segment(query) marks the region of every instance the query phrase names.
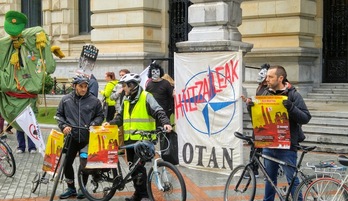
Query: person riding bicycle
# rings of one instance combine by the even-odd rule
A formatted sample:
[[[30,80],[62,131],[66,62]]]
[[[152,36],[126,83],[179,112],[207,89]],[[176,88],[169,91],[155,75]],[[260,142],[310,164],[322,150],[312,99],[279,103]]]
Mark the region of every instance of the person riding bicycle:
[[[58,126],[65,135],[71,133],[72,138],[66,158],[66,163],[64,173],[68,187],[66,191],[60,195],[60,199],[65,199],[77,195],[77,199],[82,199],[85,197],[81,192],[77,193],[74,182],[74,174],[73,163],[77,153],[81,153],[81,149],[86,148],[89,142],[89,132],[88,128],[91,126],[96,126],[101,125],[104,119],[104,116],[101,103],[95,96],[90,93],[88,89],[89,79],[82,75],[76,75],[73,79],[72,84],[74,89],[71,93],[64,96],[59,103],[56,114],[57,118],[59,119]],[[79,159],[81,164],[86,164],[88,157]],[[87,128],[86,129],[78,128],[73,128],[72,126]]]
[[[119,126],[123,125],[124,129],[124,138],[125,144],[131,144],[144,138],[139,134],[132,134],[132,131],[139,130],[151,131],[156,129],[155,119],[159,121],[167,132],[171,132],[172,128],[170,122],[164,110],[159,105],[152,95],[148,92],[147,92],[140,86],[141,78],[138,74],[130,73],[125,75],[120,79],[119,83],[121,83],[126,96],[119,112],[114,119],[109,122],[105,122],[103,125],[115,124]],[[135,191],[132,197],[124,199],[127,201],[144,201],[149,200],[146,185],[146,178],[148,177],[143,163],[132,175]],[[127,149],[127,160],[134,163],[138,158],[133,149]]]
[[[310,121],[311,115],[301,95],[296,90],[287,80],[287,74],[285,68],[281,66],[276,65],[269,68],[267,72],[267,77],[266,79],[268,87],[262,95],[272,96],[273,95],[279,95],[288,96],[288,99],[283,101],[283,104],[288,111],[290,131],[290,140],[291,142],[290,149],[279,149],[263,148],[263,154],[284,161],[289,164],[296,166],[297,160],[297,150],[296,145],[298,145],[299,139],[301,135],[301,125],[306,124]],[[277,176],[279,165],[276,163],[269,160],[265,159],[264,163],[266,168],[267,173],[275,184],[277,184]],[[264,201],[273,201],[275,196],[275,189],[271,186],[270,182],[266,181],[265,190]],[[283,166],[284,171],[288,182],[290,182],[294,174],[295,169],[287,166]],[[291,191],[291,195],[294,196],[296,188],[299,184],[299,180],[297,177]],[[302,195],[300,195],[301,199],[298,200],[302,200]]]

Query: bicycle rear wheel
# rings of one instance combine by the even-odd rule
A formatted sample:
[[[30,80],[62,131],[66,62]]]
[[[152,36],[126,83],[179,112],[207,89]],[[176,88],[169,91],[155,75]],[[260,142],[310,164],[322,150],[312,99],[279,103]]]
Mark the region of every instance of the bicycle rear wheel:
[[[161,201],[164,200],[175,200],[186,201],[186,186],[183,178],[180,172],[175,166],[168,162],[162,161],[157,162],[157,174],[152,167],[149,172],[147,189],[151,200]],[[157,187],[158,181],[163,185],[163,191]]]
[[[13,156],[12,151],[8,145],[4,141],[0,140],[0,169],[7,177],[11,177],[15,174],[16,170],[16,166],[15,161]]]
[[[116,191],[116,187],[113,187],[115,177],[117,177],[117,169],[85,169],[80,166],[79,168],[78,177],[78,181],[80,188],[80,189],[87,199],[91,200],[100,201],[106,201],[111,199],[114,195]]]
[[[325,201],[329,200],[342,201],[347,201],[348,199],[348,187],[345,185],[341,186],[340,180],[324,177],[326,178],[320,178],[315,180],[311,183],[306,191],[303,196],[305,201]]]
[[[224,201],[253,201],[255,196],[256,188],[256,179],[254,173],[250,167],[245,168],[247,167],[244,165],[240,165],[233,169],[233,170],[229,176],[227,182],[225,186],[224,195]],[[244,177],[244,175],[246,175],[249,174],[249,177]]]

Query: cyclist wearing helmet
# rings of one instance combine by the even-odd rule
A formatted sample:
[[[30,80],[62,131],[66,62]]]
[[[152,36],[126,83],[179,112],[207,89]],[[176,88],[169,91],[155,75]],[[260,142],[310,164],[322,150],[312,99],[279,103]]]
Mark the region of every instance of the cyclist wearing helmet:
[[[124,129],[124,138],[125,144],[130,144],[143,139],[139,134],[132,134],[133,131],[138,130],[147,130],[149,131],[157,129],[155,123],[157,119],[165,129],[169,132],[172,130],[169,120],[162,107],[157,102],[152,95],[144,90],[139,84],[141,81],[140,75],[134,73],[130,73],[123,76],[119,82],[121,84],[126,96],[121,107],[120,111],[112,121],[103,123],[104,125],[115,124],[119,126],[123,125]],[[132,174],[135,191],[132,197],[126,199],[126,201],[144,201],[149,200],[146,187],[146,169],[143,164]],[[134,149],[127,149],[127,160],[131,162],[136,162],[137,156]]]
[[[104,116],[101,103],[95,96],[90,93],[88,89],[89,79],[82,75],[78,75],[73,78],[72,84],[74,89],[71,93],[64,96],[61,100],[58,106],[56,116],[62,121],[58,121],[58,126],[63,133],[67,134],[71,133],[72,139],[66,159],[66,164],[64,173],[68,187],[66,191],[60,195],[60,199],[66,199],[73,196],[77,196],[78,199],[82,199],[85,197],[81,192],[77,193],[74,182],[74,174],[73,163],[77,153],[88,144],[89,138],[89,129],[83,129],[73,128],[65,123],[67,123],[74,126],[87,128],[96,125],[101,125],[104,119]],[[81,158],[80,161],[81,165],[85,165],[87,158]]]

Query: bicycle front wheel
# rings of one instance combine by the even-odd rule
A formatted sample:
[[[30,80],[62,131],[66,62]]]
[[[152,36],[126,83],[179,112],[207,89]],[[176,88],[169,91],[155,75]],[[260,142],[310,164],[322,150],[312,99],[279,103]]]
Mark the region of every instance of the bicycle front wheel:
[[[85,169],[80,166],[79,168],[78,177],[78,182],[81,190],[88,200],[101,201],[106,201],[111,199],[114,195],[116,191],[116,186],[113,186],[114,178],[117,177],[117,169]]]
[[[4,141],[0,140],[0,169],[7,177],[11,177],[15,174],[16,170],[16,166],[14,158],[11,150],[9,146]]]
[[[341,185],[341,181],[333,178],[328,178],[324,177],[326,178],[321,178],[317,179],[311,183],[306,191],[303,196],[305,201],[326,201],[330,200],[339,201],[347,201],[348,199],[348,187],[345,185]]]
[[[185,201],[187,196],[186,187],[184,180],[180,172],[175,166],[168,162],[162,161],[157,162],[157,172],[154,171],[153,167],[149,170],[147,190],[151,200],[161,201],[164,200],[176,200]],[[160,183],[163,189],[159,189],[158,186]]]
[[[60,162],[56,165],[59,166],[55,168],[59,168],[56,171],[55,177],[53,179],[54,182],[50,198],[50,201],[53,201],[54,199],[54,198],[58,184],[61,178],[62,173],[65,165],[65,161],[66,155],[65,153],[62,153],[60,160]]]
[[[303,180],[301,182],[298,186],[295,191],[294,197],[294,201],[303,200],[303,196],[305,192],[311,183],[315,180],[319,178],[327,177],[331,177],[329,175],[321,174],[314,174],[316,175],[311,175],[307,177]]]
[[[256,188],[256,179],[254,173],[250,167],[246,167],[245,165],[240,165],[233,169],[233,170],[229,176],[227,182],[225,186],[224,195],[224,201],[253,201],[255,196]]]

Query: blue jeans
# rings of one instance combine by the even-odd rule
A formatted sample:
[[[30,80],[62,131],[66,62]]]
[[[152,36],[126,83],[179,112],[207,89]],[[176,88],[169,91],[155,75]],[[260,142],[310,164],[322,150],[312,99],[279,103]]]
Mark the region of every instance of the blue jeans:
[[[28,142],[28,151],[35,150],[36,150],[36,147],[32,140],[28,137],[26,135],[23,131],[18,131],[16,132],[18,145],[17,149],[20,150],[22,150],[24,153],[26,148],[25,138],[27,138]]]
[[[297,152],[289,150],[279,149],[272,149],[264,148],[263,150],[263,154],[267,155],[285,162],[292,165],[296,166],[297,160]],[[264,160],[264,166],[265,164],[267,174],[268,174],[276,186],[277,184],[277,175],[279,167],[279,164],[269,160],[265,159]],[[266,181],[265,188],[265,192],[264,201],[274,201],[275,196],[276,192],[271,185],[270,182]],[[286,176],[287,182],[290,184],[291,181],[295,171],[295,169],[289,166],[282,166]],[[293,196],[297,187],[299,184],[299,180],[297,177],[294,182],[293,186],[291,190],[291,195]],[[299,201],[302,201],[302,194],[300,194],[299,199]]]

